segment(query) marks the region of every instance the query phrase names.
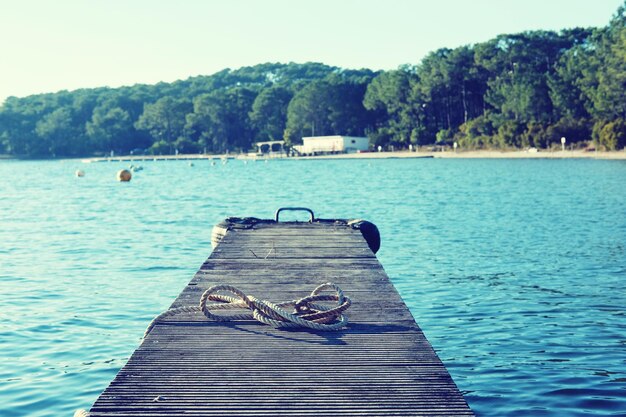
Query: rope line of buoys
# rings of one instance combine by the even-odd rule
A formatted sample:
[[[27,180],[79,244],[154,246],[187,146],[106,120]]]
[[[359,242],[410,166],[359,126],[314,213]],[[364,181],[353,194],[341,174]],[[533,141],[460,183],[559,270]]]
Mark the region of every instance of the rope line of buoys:
[[[138,172],[143,170],[144,167],[131,164],[128,169],[122,169],[117,172],[116,177],[118,181],[123,182],[127,182],[131,180],[133,173]],[[85,171],[81,169],[77,169],[75,172],[75,177],[85,177]],[[193,164],[190,165],[193,166]]]

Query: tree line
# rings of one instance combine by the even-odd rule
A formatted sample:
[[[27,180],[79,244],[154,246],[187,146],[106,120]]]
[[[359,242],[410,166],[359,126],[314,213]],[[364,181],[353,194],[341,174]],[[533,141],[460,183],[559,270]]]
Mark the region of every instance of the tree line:
[[[403,148],[436,144],[449,145],[455,142],[464,149],[548,147],[559,144],[561,136],[576,147],[591,142],[598,148],[613,150],[626,147],[626,1],[605,27],[568,29],[560,31],[533,31],[499,36],[484,43],[434,51],[416,65],[406,65],[392,71],[350,70],[317,63],[295,64],[267,63],[174,82],[116,88],[99,88],[34,95],[22,98],[8,97],[0,108],[0,153],[23,157],[64,157],[142,152],[157,154],[240,151],[252,150],[256,141],[285,139],[288,144],[300,143],[303,136],[335,135],[369,136],[373,146]]]

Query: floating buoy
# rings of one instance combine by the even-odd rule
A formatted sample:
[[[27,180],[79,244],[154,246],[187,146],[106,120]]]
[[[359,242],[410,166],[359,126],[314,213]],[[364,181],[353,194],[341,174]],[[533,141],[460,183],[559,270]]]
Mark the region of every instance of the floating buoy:
[[[75,174],[77,178],[78,177],[84,177],[85,173],[84,171],[80,170],[76,170]]]
[[[130,171],[125,169],[121,169],[123,170],[118,171],[117,176],[118,181],[127,182],[131,180],[132,176],[132,175]]]
[[[375,224],[361,219],[355,219],[353,220],[349,220],[347,224],[353,228],[361,231],[362,235],[366,241],[368,245],[374,254],[377,253],[380,248],[381,240],[379,231]]]

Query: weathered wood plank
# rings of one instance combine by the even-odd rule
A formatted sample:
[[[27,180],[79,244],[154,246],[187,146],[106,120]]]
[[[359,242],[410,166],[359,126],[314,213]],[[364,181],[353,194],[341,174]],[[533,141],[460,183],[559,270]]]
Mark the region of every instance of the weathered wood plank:
[[[222,416],[467,416],[473,415],[445,368],[426,339],[359,231],[338,223],[260,223],[251,228],[230,230],[173,303],[171,308],[197,305],[201,294],[209,287],[221,283],[229,283],[252,295],[277,302],[297,299],[307,295],[318,284],[331,281],[341,286],[354,303],[348,312],[351,325],[344,331],[327,333],[304,330],[274,329],[254,321],[222,322],[208,321],[200,312],[179,314],[161,320],[134,353],[90,410],[92,416],[113,417],[167,417],[187,415]]]

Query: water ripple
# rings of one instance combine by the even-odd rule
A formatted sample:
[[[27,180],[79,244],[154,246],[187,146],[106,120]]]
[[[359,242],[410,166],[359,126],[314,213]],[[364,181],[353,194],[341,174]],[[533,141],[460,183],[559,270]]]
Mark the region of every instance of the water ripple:
[[[230,164],[218,167],[198,162],[192,171],[186,163],[143,162],[145,168],[128,185],[115,182],[115,172],[124,165],[115,163],[84,166],[76,163],[0,161],[0,177],[13,180],[0,183],[0,380],[0,416],[70,416],[75,409],[89,407],[139,344],[139,337],[152,317],[168,307],[210,252],[210,228],[227,216],[271,217],[277,206],[311,206],[319,217],[366,218],[378,224],[382,237],[380,261],[478,416],[626,416],[626,282],[626,186],[626,163],[613,161],[490,160],[353,160],[349,161],[273,161],[267,164]],[[79,167],[88,173],[79,180],[72,173]]]

